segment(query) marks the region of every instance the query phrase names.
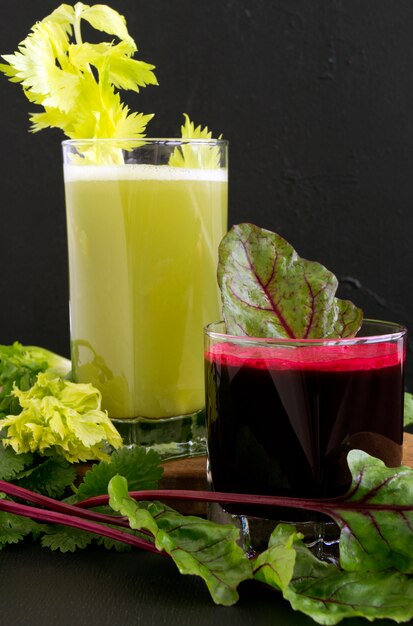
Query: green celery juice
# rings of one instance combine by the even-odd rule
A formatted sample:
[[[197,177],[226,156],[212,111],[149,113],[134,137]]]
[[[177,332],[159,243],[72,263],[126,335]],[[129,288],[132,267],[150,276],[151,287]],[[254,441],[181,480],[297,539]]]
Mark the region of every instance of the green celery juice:
[[[227,228],[227,170],[205,170],[146,165],[65,165],[65,179],[69,258],[72,356],[75,379],[79,382],[91,382],[101,390],[104,406],[112,417],[132,418],[137,417],[160,418],[187,414],[204,407],[203,326],[221,317],[216,276],[218,246]]]

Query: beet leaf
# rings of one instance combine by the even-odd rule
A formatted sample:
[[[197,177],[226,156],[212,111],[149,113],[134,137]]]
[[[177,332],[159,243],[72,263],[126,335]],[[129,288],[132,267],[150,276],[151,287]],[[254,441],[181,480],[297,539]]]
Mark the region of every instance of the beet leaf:
[[[389,468],[380,460],[370,456],[366,453],[358,450],[352,450],[348,455],[348,462],[352,475],[352,486],[345,499],[332,504],[328,512],[341,528],[340,543],[340,563],[343,569],[350,571],[376,571],[388,568],[393,568],[405,573],[413,574],[413,470],[407,467]]]
[[[350,337],[355,335],[360,327],[363,312],[350,302],[335,297],[338,284],[336,277],[322,265],[299,257],[291,245],[277,234],[254,225],[246,223],[234,226],[221,241],[219,252],[218,280],[221,291],[224,318],[228,334],[258,337],[289,338],[311,338]]]
[[[282,592],[284,598],[290,602],[293,609],[298,610],[308,615],[321,624],[334,626],[344,618],[355,617],[364,617],[370,620],[384,618],[389,618],[399,622],[408,620],[413,614],[413,579],[393,570],[369,573],[355,572],[347,572],[339,569],[336,565],[318,560],[301,541],[301,536],[288,526],[279,525],[272,534],[268,549],[259,556],[254,565],[254,577]]]
[[[138,530],[148,530],[155,538],[155,545],[159,550],[163,550],[172,557],[181,574],[199,575],[205,581],[213,599],[217,604],[232,605],[238,600],[237,586],[241,582],[252,577],[252,567],[241,548],[236,544],[238,537],[238,530],[231,525],[218,524],[192,516],[184,516],[164,504],[155,501],[147,504],[138,503],[128,495],[128,482],[122,476],[116,476],[109,483],[110,506],[122,515],[128,517],[131,528]]]

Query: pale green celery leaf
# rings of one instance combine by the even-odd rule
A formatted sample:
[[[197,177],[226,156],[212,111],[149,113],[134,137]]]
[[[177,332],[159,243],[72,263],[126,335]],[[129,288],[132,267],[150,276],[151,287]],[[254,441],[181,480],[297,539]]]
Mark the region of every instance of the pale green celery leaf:
[[[43,19],[43,22],[54,22],[60,24],[64,28],[66,32],[70,33],[72,30],[72,26],[74,22],[74,14],[75,16],[74,7],[66,4],[62,4],[50,14]]]
[[[33,29],[33,33],[40,38],[48,41],[52,49],[54,55],[58,60],[61,67],[63,67],[67,50],[69,43],[71,31],[71,27],[61,21],[51,20],[47,18],[41,22],[37,22]],[[23,45],[26,42],[22,42]]]
[[[43,112],[36,112],[30,115],[33,133],[48,127],[60,128],[70,139],[126,137],[141,138],[152,115],[130,114],[127,106],[123,105],[115,88],[136,90],[149,84],[157,84],[152,65],[131,58],[138,48],[128,33],[124,17],[105,5],[88,5],[78,2],[75,6],[61,5],[41,22],[37,22],[14,54],[2,56],[7,64],[1,64],[0,68],[12,82],[20,82],[28,99],[44,108]],[[82,20],[86,20],[92,27],[120,38],[120,43],[106,42],[99,44],[82,43],[80,28]],[[96,150],[96,154],[81,155],[85,162],[104,163],[122,163],[120,149],[107,146],[105,150]],[[93,65],[98,69],[98,77],[90,70]]]
[[[122,143],[121,138],[125,137],[129,137],[133,139],[138,139],[144,137],[145,130],[148,123],[153,117],[153,114],[129,113],[128,107],[124,106],[116,118],[116,125],[113,132],[113,137],[117,139],[116,146],[120,148],[124,147],[129,150],[132,146],[131,142]],[[134,147],[141,145],[138,140]]]
[[[360,450],[351,450],[348,455],[348,462],[352,477],[352,484],[348,494],[329,510],[328,514],[332,516],[341,529],[340,542],[340,563],[343,569],[350,571],[375,571],[393,568],[404,573],[413,574],[413,512],[412,508],[413,496],[413,470],[407,467],[389,468],[381,461]],[[381,505],[382,509],[377,511],[356,508],[357,502],[363,507],[374,505]],[[404,505],[410,505],[410,510],[399,509]],[[346,509],[346,504],[353,505],[352,509]]]
[[[76,478],[76,471],[73,465],[60,456],[53,456],[48,458],[39,457],[36,461],[35,465],[17,475],[14,480],[14,483],[25,488],[54,498],[58,498],[63,496],[66,489],[73,483]]]
[[[139,87],[144,87],[148,85],[159,85],[153,70],[156,67],[141,60],[122,57],[115,57],[110,63],[109,72],[111,81],[116,88],[120,89],[131,90],[139,92]]]
[[[76,108],[72,113],[71,120],[66,124],[65,132],[73,139],[106,137],[115,138],[127,137],[133,139],[143,138],[148,121],[154,116],[134,113],[129,113],[128,107],[122,104],[119,93],[115,92],[106,71],[100,73],[101,80],[98,85],[94,80],[92,75],[85,74],[82,78]],[[110,164],[119,162],[123,162],[116,149],[123,148],[121,143],[115,145],[98,142],[87,154],[82,150],[83,163],[97,162]]]
[[[35,522],[28,518],[2,511],[0,511],[0,549],[8,544],[16,544],[32,532],[35,536],[39,533],[38,532],[39,525]]]
[[[69,48],[69,54],[70,62],[79,69],[83,70],[89,65],[93,65],[101,71],[107,66],[108,76],[110,81],[115,88],[121,89],[132,90],[138,92],[140,87],[144,87],[149,84],[155,85],[159,84],[153,72],[154,66],[142,61],[129,58],[133,50],[128,43],[122,42],[115,44],[107,42],[96,44],[85,43],[79,44],[71,44]]]
[[[98,389],[93,387],[88,383],[76,383],[68,381],[61,389],[60,394],[60,398],[64,404],[78,411],[85,412],[94,410],[99,405],[100,399],[100,393]]]
[[[85,42],[78,44],[73,43],[69,45],[68,54],[71,64],[79,69],[84,70],[90,65],[98,66],[101,61],[110,64],[112,56],[126,55],[129,51],[119,47],[124,45],[123,43],[115,45],[113,42],[103,42],[95,44]]]
[[[66,4],[62,4],[50,14],[42,20],[41,25],[60,25],[66,32],[71,33],[74,25],[78,25],[81,19],[88,21],[93,28],[108,34],[114,35],[128,43],[134,52],[137,48],[127,30],[125,18],[116,11],[105,5],[98,5],[90,6],[79,2],[73,7]]]
[[[83,530],[62,525],[57,526],[49,525],[45,529],[45,531],[41,538],[41,546],[50,548],[53,552],[58,550],[63,553],[73,552],[77,549],[83,549],[90,545],[95,537],[94,535]]]
[[[175,167],[183,167],[193,169],[216,169],[220,167],[220,151],[218,147],[214,145],[208,145],[208,140],[212,140],[212,132],[206,127],[202,128],[201,125],[196,126],[190,119],[188,115],[184,114],[185,121],[181,129],[181,139],[205,140],[205,144],[200,143],[196,145],[184,144],[176,148],[169,158],[169,165]]]
[[[83,9],[80,14],[81,18],[86,20],[93,28],[118,37],[119,39],[132,43],[136,51],[136,46],[133,39],[129,34],[126,25],[126,21],[124,17],[116,11],[105,5],[101,4],[92,6],[83,5]]]
[[[344,572],[334,565],[317,559],[300,540],[300,535],[284,527],[278,526],[273,533],[268,550],[261,554],[254,564],[254,578],[282,591],[283,597],[290,602],[293,609],[303,612],[320,624],[329,625],[336,624],[346,617],[364,617],[370,620],[388,618],[399,622],[406,621],[413,616],[413,580],[395,571],[369,572]]]
[[[259,337],[290,338],[331,338],[355,336],[362,322],[362,311],[349,302],[335,297],[338,284],[336,277],[321,264],[300,258],[291,245],[277,234],[248,223],[233,226],[219,245],[218,281],[220,286],[226,330],[229,334]]]
[[[15,75],[17,75],[17,71],[14,66],[8,64],[4,64],[0,63],[0,71],[4,73],[7,77],[9,77],[10,82],[20,82],[20,79]],[[4,58],[4,55],[1,55],[0,58]]]
[[[15,69],[15,76],[21,83],[24,89],[44,96],[42,103],[46,106],[53,106],[58,107],[67,112],[75,105],[79,87],[79,74],[72,71],[65,71],[56,64],[56,58],[63,54],[67,46],[67,35],[62,27],[58,24],[49,23],[45,24],[39,22],[33,28],[31,34],[19,45],[19,51],[12,55],[5,55],[1,57]]]
[[[252,577],[252,566],[236,542],[239,537],[238,529],[230,525],[222,525],[191,516],[183,516],[172,509],[158,502],[139,504],[128,495],[128,484],[123,476],[115,476],[109,483],[110,506],[116,511],[128,517],[130,526],[137,530],[145,529],[153,535],[156,547],[168,553],[176,564],[181,574],[191,574],[200,576],[205,581],[213,599],[217,604],[232,605],[238,600],[237,588],[240,582]]]
[[[28,466],[32,463],[34,458],[32,454],[28,453],[24,454],[16,454],[10,447],[4,447],[0,441],[0,480],[9,481],[13,480],[18,475]]]
[[[42,372],[37,375],[36,383],[26,391],[19,390],[15,385],[12,393],[17,397],[22,408],[20,415],[9,415],[0,421],[0,428],[7,430],[7,436],[3,441],[4,445],[11,446],[16,453],[35,452],[49,455],[54,454],[62,456],[69,462],[108,459],[107,444],[117,448],[121,447],[122,439],[105,412],[101,410],[101,393],[91,385],[77,384],[57,377],[51,372]]]
[[[404,397],[404,427],[410,426],[413,425],[413,396],[411,393],[405,392]]]
[[[45,108],[59,108],[63,113],[70,114],[77,105],[77,101],[81,86],[81,77],[77,75],[56,68],[56,71],[51,71],[49,79],[52,84],[48,88],[50,93],[43,98],[41,103]]]
[[[31,130],[35,132],[49,126],[59,128],[71,139],[88,138],[98,137],[97,128],[101,114],[101,110],[109,107],[112,108],[118,104],[120,100],[119,95],[115,95],[112,90],[106,88],[102,85],[97,84],[92,74],[86,72],[78,76],[78,80],[75,106],[70,110],[65,110],[57,106],[45,106],[45,111],[41,113],[35,113],[31,115],[32,126]],[[111,129],[106,129],[109,134]]]
[[[45,111],[41,113],[34,113],[30,115],[31,126],[30,131],[34,133],[47,128],[60,128],[67,136],[71,131],[73,121],[69,115],[57,108],[49,107],[45,107]]]
[[[108,493],[108,485],[111,479],[119,473],[128,480],[130,490],[156,489],[164,470],[161,464],[159,455],[153,450],[147,450],[143,447],[135,446],[133,447],[124,447],[113,452],[108,462],[104,461],[94,465],[91,469],[87,471],[82,482],[79,487],[76,494],[77,500],[81,500],[91,497]]]

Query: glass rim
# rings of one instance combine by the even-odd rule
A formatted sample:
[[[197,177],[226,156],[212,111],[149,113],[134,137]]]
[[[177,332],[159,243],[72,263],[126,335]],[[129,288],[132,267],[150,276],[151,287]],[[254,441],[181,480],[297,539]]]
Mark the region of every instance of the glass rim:
[[[365,324],[376,325],[381,325],[388,328],[389,332],[377,333],[370,335],[361,334],[353,337],[338,338],[282,338],[270,337],[264,338],[230,334],[212,330],[221,324],[225,324],[224,320],[208,324],[204,329],[204,335],[212,339],[223,340],[230,341],[236,343],[244,342],[245,344],[258,345],[288,345],[292,346],[319,345],[331,346],[338,345],[353,345],[359,343],[375,343],[398,340],[407,336],[407,328],[401,324],[394,322],[367,318],[362,321],[361,330]],[[393,331],[389,331],[392,327]]]
[[[61,143],[63,147],[67,147],[83,145],[94,145],[116,143],[128,143],[135,144],[133,148],[139,148],[145,145],[160,145],[176,147],[182,145],[188,144],[195,145],[208,145],[227,146],[230,142],[226,139],[207,139],[179,138],[161,137],[157,138],[149,137],[136,138],[128,137],[115,137],[111,138],[96,138],[74,139],[67,139],[62,141]]]

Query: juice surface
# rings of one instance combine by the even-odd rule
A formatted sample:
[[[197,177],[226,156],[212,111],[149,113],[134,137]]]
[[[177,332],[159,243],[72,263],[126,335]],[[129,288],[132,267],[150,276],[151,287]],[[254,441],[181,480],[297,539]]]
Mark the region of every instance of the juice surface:
[[[87,166],[65,165],[65,179],[69,254],[72,355],[76,381],[91,382],[101,390],[104,406],[112,417],[134,417],[161,418],[190,413],[204,406],[204,387],[202,353],[202,335],[204,325],[219,318],[219,297],[216,278],[218,246],[227,228],[227,175],[225,170],[192,170],[151,165]]]
[[[350,481],[346,458],[350,449],[358,448],[378,457],[390,465],[399,465],[401,461],[403,419],[403,376],[404,354],[402,343],[385,343],[322,347],[278,348],[242,347],[230,343],[213,345],[206,355],[207,416],[208,426],[208,451],[213,483],[215,490],[300,497],[333,497],[347,491]],[[263,516],[262,510],[232,511]],[[269,510],[267,516],[280,515],[279,511]],[[296,519],[297,513],[289,512],[289,519]]]

